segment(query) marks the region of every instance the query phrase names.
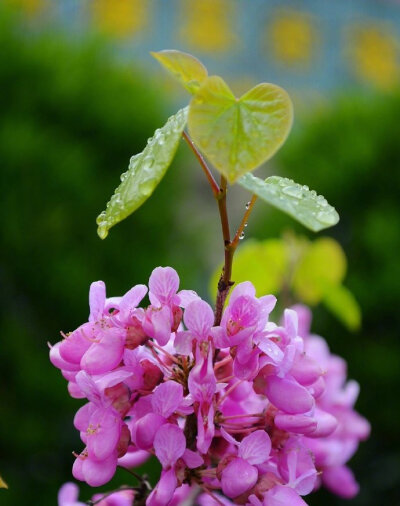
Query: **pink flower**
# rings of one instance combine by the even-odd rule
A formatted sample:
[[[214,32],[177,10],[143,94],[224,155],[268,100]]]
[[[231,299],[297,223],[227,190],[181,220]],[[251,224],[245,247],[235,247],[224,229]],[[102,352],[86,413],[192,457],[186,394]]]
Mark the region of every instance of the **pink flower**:
[[[91,285],[89,297],[90,311],[89,320],[50,349],[50,359],[68,382],[68,390],[72,397],[86,399],[75,415],[74,422],[85,447],[73,464],[73,477],[95,487],[102,485],[112,478],[118,465],[129,468],[139,465],[153,454],[163,466],[160,479],[145,503],[151,506],[176,506],[197,496],[197,486],[203,490],[198,500],[200,505],[233,504],[227,497],[247,506],[301,506],[306,504],[300,496],[308,494],[322,484],[341,497],[350,498],[358,492],[358,484],[346,464],[370,430],[369,423],[353,409],[360,389],[355,381],[347,381],[346,362],[331,353],[324,339],[309,334],[310,312],[302,307],[285,310],[281,326],[268,320],[276,301],[274,296],[256,297],[252,283],[241,283],[234,289],[219,326],[214,326],[213,308],[191,291],[179,291],[179,277],[171,267],[159,267],[150,275],[149,288],[150,306],[138,307],[148,291],[145,285],[136,285],[122,297],[106,298],[104,282],[96,282]],[[122,490],[105,497],[95,496],[102,506],[132,506],[134,491]],[[66,483],[59,492],[59,506],[79,506],[77,486]]]
[[[257,464],[261,464],[268,460],[271,449],[271,440],[265,431],[258,430],[245,437],[238,446],[238,456],[229,462],[222,472],[221,479],[221,483],[222,489],[225,495],[231,498],[237,497],[253,487],[256,483],[258,478],[258,473]]]
[[[58,493],[58,506],[84,506],[85,503],[78,501],[79,489],[77,485],[71,482],[67,482],[60,489]]]

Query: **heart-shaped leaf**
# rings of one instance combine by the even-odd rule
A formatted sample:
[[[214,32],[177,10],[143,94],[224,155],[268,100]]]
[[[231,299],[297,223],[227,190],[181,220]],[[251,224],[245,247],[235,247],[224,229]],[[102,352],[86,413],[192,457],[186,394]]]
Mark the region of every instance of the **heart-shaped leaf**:
[[[317,195],[315,191],[311,190],[306,186],[300,185],[291,180],[277,176],[272,176],[266,179],[265,181],[251,174],[247,174],[239,179],[238,183],[245,188],[255,194],[268,203],[273,206],[288,214],[308,228],[315,232],[335,225],[339,220],[339,216],[335,209],[329,204],[323,196]]]
[[[208,74],[207,70],[199,60],[193,56],[187,53],[175,50],[164,50],[159,52],[151,52],[152,56],[159,61],[162,66],[166,69],[191,93],[196,93],[200,87],[201,83],[207,78]]]
[[[281,88],[273,84],[261,83],[237,99],[223,79],[217,76],[211,76],[205,80],[196,94],[191,100],[188,121],[189,132],[195,143],[219,171],[233,184],[240,176],[254,169],[273,156],[286,139],[291,128],[293,117],[293,108],[289,95]]]
[[[110,228],[128,216],[143,204],[151,195],[165,174],[176,152],[182,133],[187,121],[188,108],[186,107],[170,117],[165,125],[156,131],[153,137],[149,139],[144,150],[131,158],[128,171],[121,175],[121,183],[115,191],[107,205],[106,210],[101,213],[96,220],[98,225],[98,235],[103,239],[107,236]]]

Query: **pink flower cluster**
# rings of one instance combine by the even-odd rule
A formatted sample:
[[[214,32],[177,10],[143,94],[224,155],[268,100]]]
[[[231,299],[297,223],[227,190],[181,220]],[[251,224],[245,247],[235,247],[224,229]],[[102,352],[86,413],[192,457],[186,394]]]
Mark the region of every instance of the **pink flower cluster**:
[[[310,315],[308,309],[300,307],[285,310],[281,326],[268,320],[276,302],[275,296],[256,297],[254,286],[250,282],[241,283],[234,288],[219,325],[215,325],[213,309],[193,291],[179,290],[179,277],[171,267],[158,267],[151,274],[149,284],[149,306],[139,307],[147,292],[147,286],[136,285],[122,297],[106,298],[105,285],[101,281],[91,284],[89,320],[50,349],[50,359],[68,381],[69,395],[89,401],[76,412],[74,423],[86,448],[76,458],[73,468],[74,477],[95,487],[110,481],[118,466],[131,468],[154,454],[162,465],[161,478],[145,502],[150,506],[164,506],[178,504],[191,494],[198,496],[197,503],[202,505],[243,504],[255,506],[306,505],[302,498],[323,484],[338,495],[350,498],[358,492],[358,485],[346,463],[357,449],[359,441],[369,437],[369,423],[353,410],[359,386],[353,381],[346,383],[346,363],[332,354],[323,338],[309,334]]]

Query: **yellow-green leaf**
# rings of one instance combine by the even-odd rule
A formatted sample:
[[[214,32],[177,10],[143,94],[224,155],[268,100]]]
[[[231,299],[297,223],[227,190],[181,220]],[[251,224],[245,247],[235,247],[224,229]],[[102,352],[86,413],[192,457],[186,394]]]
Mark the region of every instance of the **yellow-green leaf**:
[[[360,307],[354,296],[347,288],[342,285],[335,285],[326,289],[326,292],[323,298],[323,302],[328,309],[351,331],[355,331],[359,329],[361,324],[361,312]]]
[[[8,487],[7,483],[3,480],[1,476],[0,477],[0,488],[3,488],[8,489]]]
[[[262,296],[268,294],[277,294],[280,290],[287,267],[288,261],[286,249],[284,243],[278,239],[270,239],[261,242],[254,240],[249,240],[239,248],[235,254],[233,265],[232,278],[236,284],[245,281],[250,281],[254,284],[258,296]],[[221,272],[222,266],[219,266],[215,271],[211,279],[210,286],[210,291],[213,298],[217,290],[217,285]]]
[[[156,131],[153,137],[149,139],[144,150],[131,158],[128,171],[121,175],[121,182],[108,203],[106,209],[97,217],[98,235],[103,239],[107,237],[110,228],[124,219],[142,205],[151,195],[165,174],[172,161],[178,146],[184,128],[186,124],[188,108],[186,107],[170,117],[165,125]]]
[[[195,143],[219,171],[232,183],[245,173],[253,170],[273,156],[282,145],[288,136],[293,120],[293,107],[289,96],[285,90],[273,84],[263,83],[256,86],[237,99],[223,79],[217,76],[212,76],[207,78],[191,101],[188,120],[189,131]]]
[[[159,52],[151,52],[152,56],[168,71],[192,94],[197,92],[201,84],[208,76],[207,70],[199,60],[193,56],[187,53],[175,50],[164,50]]]
[[[264,180],[250,174],[246,174],[239,179],[238,184],[255,194],[268,203],[284,212],[292,217],[308,228],[316,232],[334,225],[339,221],[339,216],[335,209],[329,205],[325,198],[307,187],[296,183],[290,179],[277,176],[272,176]]]
[[[346,258],[341,246],[333,238],[324,237],[315,240],[305,252],[300,260],[293,277],[292,287],[295,294],[301,301],[311,305],[318,304],[325,295],[328,288],[340,285],[346,273]]]

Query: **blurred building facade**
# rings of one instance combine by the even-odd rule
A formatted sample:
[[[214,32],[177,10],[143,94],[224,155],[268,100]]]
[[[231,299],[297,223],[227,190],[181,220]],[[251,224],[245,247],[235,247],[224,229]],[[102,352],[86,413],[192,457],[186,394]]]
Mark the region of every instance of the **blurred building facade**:
[[[211,72],[219,72],[227,76],[239,92],[260,81],[278,82],[293,92],[314,96],[343,88],[362,86],[389,89],[400,82],[400,2],[395,0],[250,0],[6,0],[26,12],[28,18],[38,24],[59,23],[74,37],[94,30],[112,37],[119,55],[125,59],[134,60],[158,72],[157,66],[148,57],[148,51],[173,48],[192,52],[204,60]]]

